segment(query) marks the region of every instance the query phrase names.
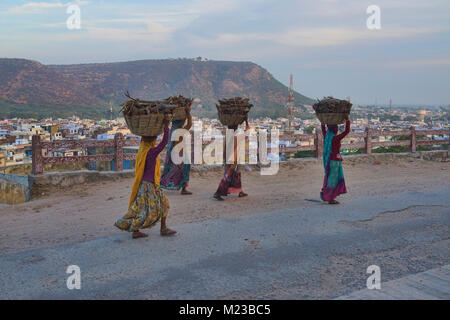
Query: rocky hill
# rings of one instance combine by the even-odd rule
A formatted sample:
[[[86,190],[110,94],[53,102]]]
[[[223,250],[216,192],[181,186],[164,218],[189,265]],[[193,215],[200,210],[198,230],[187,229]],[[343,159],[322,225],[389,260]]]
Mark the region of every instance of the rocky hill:
[[[20,59],[0,59],[0,115],[13,116],[65,116],[75,114],[82,116],[98,117],[107,115],[108,104],[111,100],[116,109],[125,99],[123,94],[127,89],[133,96],[143,99],[156,99],[165,98],[171,95],[180,94],[196,98],[198,102],[194,107],[194,114],[212,116],[216,114],[215,103],[218,98],[241,96],[250,98],[256,107],[252,111],[252,116],[281,116],[285,114],[284,106],[288,95],[288,88],[278,81],[265,69],[251,62],[207,61],[196,59],[181,59],[147,60],[113,63],[65,65],[43,65],[38,62]],[[296,105],[311,104],[313,100],[295,92]]]

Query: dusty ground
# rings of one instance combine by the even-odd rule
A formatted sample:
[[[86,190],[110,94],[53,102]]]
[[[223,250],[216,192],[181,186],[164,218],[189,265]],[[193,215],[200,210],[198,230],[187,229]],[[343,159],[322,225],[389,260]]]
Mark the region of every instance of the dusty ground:
[[[78,186],[69,191],[63,191],[20,205],[0,207],[0,254],[2,254],[89,240],[117,234],[121,232],[113,226],[114,221],[126,211],[132,179],[125,179],[114,183],[101,183],[96,185]],[[231,195],[224,203],[211,199],[222,174],[213,172],[192,174],[190,189],[195,193],[190,196],[181,196],[178,192],[172,191],[167,192],[171,205],[169,220],[170,225],[204,220],[212,218],[265,212],[302,206],[316,206],[323,177],[323,169],[320,162],[292,164],[282,168],[276,176],[261,176],[258,171],[243,172],[243,189],[250,194],[248,198],[238,198]],[[417,191],[436,188],[450,185],[449,163],[425,161],[417,159],[386,161],[379,164],[358,159],[346,159],[344,163],[344,172],[349,193],[341,197],[341,201],[369,196],[386,196],[407,191]]]

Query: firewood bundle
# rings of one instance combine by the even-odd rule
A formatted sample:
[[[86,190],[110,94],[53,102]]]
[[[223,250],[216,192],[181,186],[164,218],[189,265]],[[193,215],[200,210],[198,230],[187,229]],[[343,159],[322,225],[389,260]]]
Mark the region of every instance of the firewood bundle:
[[[187,116],[186,112],[186,108],[190,107],[193,103],[194,99],[183,97],[185,96],[179,95],[177,96],[172,96],[164,100],[165,101],[170,104],[175,106],[175,112],[174,110],[173,120],[185,120]]]
[[[315,110],[317,118],[323,123],[328,124],[340,124],[345,122],[346,115],[350,114],[351,109],[352,105],[349,101],[337,99],[330,96],[324,98],[313,105],[313,109]]]
[[[164,131],[164,115],[169,114],[173,116],[175,110],[175,106],[170,104],[166,101],[146,101],[133,98],[126,91],[125,96],[130,99],[122,103],[122,111],[128,127],[133,134],[141,136],[156,136],[160,134]]]
[[[250,102],[248,98],[235,97],[228,99],[219,99],[219,104],[215,104],[218,112],[219,119],[223,125],[230,126],[236,126],[242,124],[246,120],[248,113],[253,106]]]

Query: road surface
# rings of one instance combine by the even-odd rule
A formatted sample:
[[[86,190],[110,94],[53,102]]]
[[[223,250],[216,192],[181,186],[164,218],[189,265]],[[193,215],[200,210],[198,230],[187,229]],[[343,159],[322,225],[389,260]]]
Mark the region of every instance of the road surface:
[[[227,218],[221,218],[173,226],[180,234],[170,238],[160,237],[157,229],[149,230],[149,238],[134,240],[126,233],[89,241],[53,247],[0,255],[0,299],[306,299],[363,298],[368,276],[367,267],[373,265],[380,266],[382,291],[397,287],[393,281],[435,270],[444,276],[425,287],[434,292],[423,292],[422,297],[450,299],[447,267],[450,263],[450,188],[446,187],[432,190],[400,193],[394,195],[359,198],[334,206],[317,202],[307,207]],[[68,290],[66,268],[71,265],[78,265],[81,271],[81,289]],[[409,295],[405,294],[404,298],[420,297]],[[404,297],[397,292],[396,298]]]

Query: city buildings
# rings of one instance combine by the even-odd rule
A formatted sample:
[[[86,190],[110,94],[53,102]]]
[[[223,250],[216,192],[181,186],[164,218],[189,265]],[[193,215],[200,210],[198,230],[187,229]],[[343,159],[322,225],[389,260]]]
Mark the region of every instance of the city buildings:
[[[42,141],[75,140],[92,139],[102,140],[113,139],[116,133],[122,133],[126,138],[136,138],[128,129],[123,118],[119,118],[112,120],[103,120],[81,119],[77,117],[66,119],[8,119],[0,121],[0,167],[30,163],[32,152],[31,148],[33,135],[39,135]],[[398,108],[367,106],[354,106],[352,110],[352,132],[363,132],[368,127],[375,130],[386,131],[409,129],[413,126],[419,129],[438,129],[449,128],[449,108]],[[300,111],[295,109],[291,121],[291,128],[294,135],[315,133],[316,129],[320,127],[320,122],[316,119],[313,109],[307,106],[306,111],[301,113],[301,117],[297,115]],[[280,134],[287,131],[289,124],[289,118],[259,118],[250,120],[250,126],[253,133],[263,130],[279,130]],[[223,127],[217,119],[201,118],[193,117],[194,123],[191,130],[202,130],[204,139],[208,140],[213,138],[212,132],[216,129],[221,133]],[[86,155],[88,150],[60,148],[48,151],[44,150],[44,156],[71,156]],[[313,144],[313,139],[298,139],[294,137],[287,139],[281,138],[280,145],[285,147],[306,146]],[[439,140],[448,139],[448,137],[440,136],[428,136],[429,139]],[[345,143],[349,144],[358,142],[355,138],[349,137]],[[288,157],[294,157],[294,153],[279,156],[281,160]],[[382,141],[391,140],[390,135],[378,138]]]

